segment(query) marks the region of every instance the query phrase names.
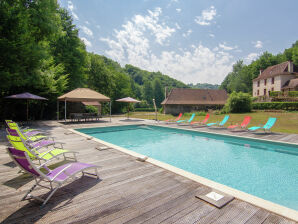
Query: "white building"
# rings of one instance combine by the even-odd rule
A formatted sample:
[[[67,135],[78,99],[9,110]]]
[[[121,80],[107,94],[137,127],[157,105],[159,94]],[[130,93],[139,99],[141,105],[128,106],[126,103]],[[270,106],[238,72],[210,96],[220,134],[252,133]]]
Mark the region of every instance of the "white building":
[[[298,72],[297,66],[295,66],[291,61],[287,61],[280,64],[268,67],[264,71],[260,71],[260,75],[255,79],[253,81],[253,97],[263,96],[266,95],[268,96],[270,91],[281,91],[287,87],[291,80],[295,80],[295,84],[296,82],[297,84],[296,79],[298,79]],[[294,89],[291,88],[291,90],[297,90],[295,86]]]

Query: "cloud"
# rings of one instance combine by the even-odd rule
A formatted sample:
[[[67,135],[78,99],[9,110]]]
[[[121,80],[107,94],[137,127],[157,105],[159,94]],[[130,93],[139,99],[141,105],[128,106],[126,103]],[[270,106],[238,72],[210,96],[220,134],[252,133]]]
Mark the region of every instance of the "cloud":
[[[179,13],[182,11],[180,10],[182,9],[178,8],[175,10]]]
[[[253,42],[255,48],[259,49],[263,47],[263,45],[262,41],[261,41],[257,40],[259,41]]]
[[[246,64],[250,64],[253,60],[257,59],[259,55],[258,53],[249,53],[251,54],[247,55],[247,57],[245,57],[244,61]]]
[[[79,20],[79,18],[75,12],[74,11],[75,8],[72,2],[69,0],[68,2],[68,6],[67,6],[72,15],[72,16],[75,20]]]
[[[227,46],[225,42],[221,44],[219,44],[219,46],[220,48],[226,51],[229,51],[234,50],[238,48],[238,46],[233,46],[235,47],[229,46]]]
[[[216,36],[213,34],[209,34],[210,37],[213,38]]]
[[[180,25],[177,23],[175,23],[176,28],[179,30],[181,29]]]
[[[90,37],[93,37],[93,34],[92,29],[91,31],[88,27],[84,26],[79,26],[84,33]]]
[[[89,25],[90,25],[89,21],[85,21],[86,24]]]
[[[80,38],[84,43],[87,47],[92,47],[92,43],[84,37],[83,37],[81,38]]]
[[[187,32],[182,34],[183,37],[188,37],[192,32],[192,30],[190,28]]]
[[[206,9],[202,11],[201,15],[196,17],[195,22],[200,25],[205,26],[210,25],[212,20],[215,18],[216,14],[216,10],[214,6],[212,6],[208,9]]]

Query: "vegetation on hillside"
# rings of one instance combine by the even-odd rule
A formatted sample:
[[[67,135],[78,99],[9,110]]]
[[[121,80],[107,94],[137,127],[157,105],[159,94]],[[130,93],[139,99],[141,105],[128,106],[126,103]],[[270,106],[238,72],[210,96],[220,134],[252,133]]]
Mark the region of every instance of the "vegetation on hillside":
[[[3,96],[24,92],[28,92],[48,98],[47,102],[32,102],[30,115],[38,119],[44,118],[49,119],[55,118],[56,100],[58,96],[79,87],[89,87],[111,98],[113,102],[112,107],[113,112],[120,112],[126,106],[113,100],[128,96],[134,97],[142,101],[141,107],[151,106],[154,97],[158,106],[164,98],[164,87],[187,87],[186,85],[159,72],[148,72],[127,64],[123,69],[117,62],[103,56],[87,52],[84,44],[78,35],[78,30],[67,10],[60,7],[56,0],[17,0],[13,1],[3,0],[0,4],[0,88],[0,118],[25,119],[25,101],[18,101],[4,100]]]
[[[275,65],[281,63],[285,61],[292,61],[297,67],[298,63],[298,40],[289,49],[285,49],[283,53],[281,53],[274,55],[268,52],[264,52],[259,58],[248,65],[245,65],[242,60],[237,61],[233,66],[233,70],[227,75],[222,83],[219,88],[227,90],[228,93],[232,93],[233,91],[240,92],[240,91],[248,93],[252,93],[252,80],[256,78],[260,74],[260,70],[263,70],[270,66]]]
[[[193,84],[192,83],[187,85],[191,88],[206,89],[219,89],[220,85],[216,84],[201,83]]]

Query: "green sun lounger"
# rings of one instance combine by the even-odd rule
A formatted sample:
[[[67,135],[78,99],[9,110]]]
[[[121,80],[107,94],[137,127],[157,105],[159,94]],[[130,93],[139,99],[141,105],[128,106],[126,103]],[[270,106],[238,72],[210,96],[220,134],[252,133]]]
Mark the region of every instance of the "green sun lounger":
[[[220,123],[217,122],[213,123],[208,123],[207,125],[208,127],[215,126],[216,125],[221,127],[228,121],[229,117],[229,115],[226,115]]]

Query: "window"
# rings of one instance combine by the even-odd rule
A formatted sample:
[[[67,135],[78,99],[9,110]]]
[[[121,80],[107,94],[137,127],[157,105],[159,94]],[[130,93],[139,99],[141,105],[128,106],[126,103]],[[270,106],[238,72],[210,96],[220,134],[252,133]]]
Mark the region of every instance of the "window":
[[[259,90],[257,90],[257,95],[259,95]]]
[[[266,89],[264,89],[264,95],[266,95]]]
[[[264,80],[264,85],[268,84],[267,83],[267,79]]]
[[[257,82],[257,87],[261,86],[260,85],[260,81]]]
[[[272,86],[271,91],[274,91],[274,87],[273,88]]]
[[[273,85],[274,83],[274,77],[272,77],[271,82]]]

